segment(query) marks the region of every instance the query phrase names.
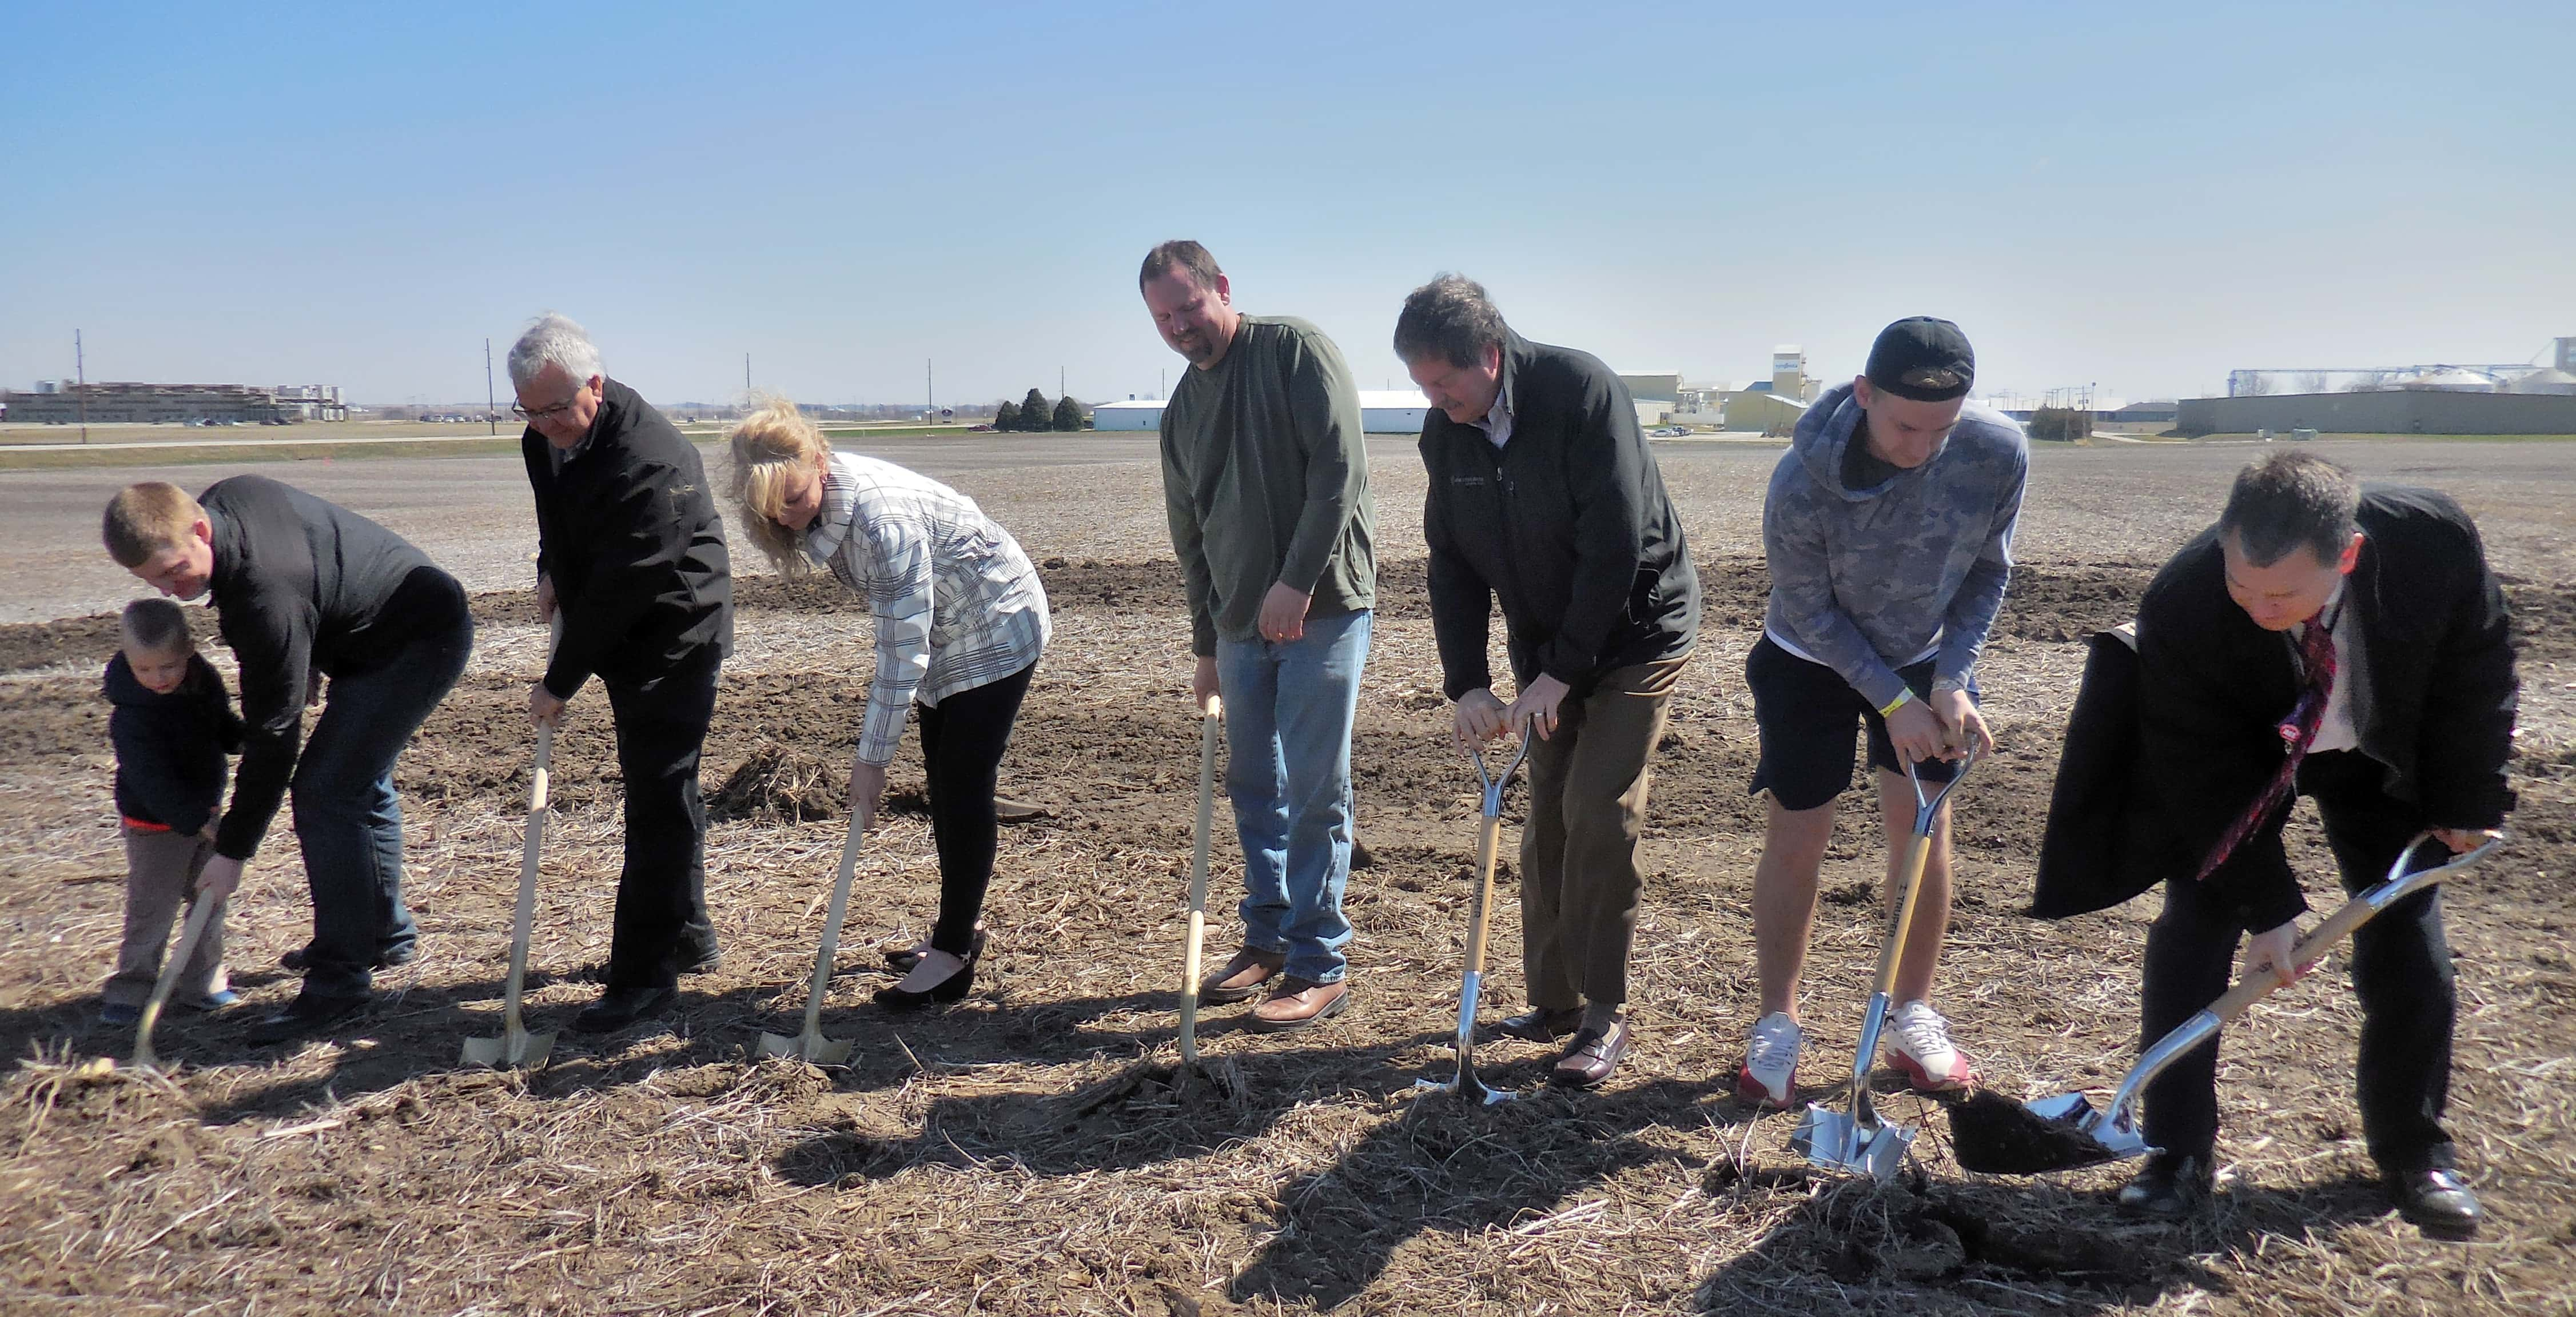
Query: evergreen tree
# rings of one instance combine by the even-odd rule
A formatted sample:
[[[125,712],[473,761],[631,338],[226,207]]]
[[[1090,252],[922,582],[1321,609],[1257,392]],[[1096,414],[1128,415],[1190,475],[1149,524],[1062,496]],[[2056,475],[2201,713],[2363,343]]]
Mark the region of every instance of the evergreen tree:
[[[994,421],[994,429],[1002,432],[1017,431],[1020,427],[1020,408],[1007,400],[999,404]]]
[[[1032,387],[1020,405],[1021,429],[1029,431],[1044,431],[1050,428],[1053,409],[1049,400],[1039,389]]]
[[[1085,418],[1082,406],[1069,394],[1058,400],[1053,410],[1052,429],[1059,432],[1078,431],[1083,428]]]

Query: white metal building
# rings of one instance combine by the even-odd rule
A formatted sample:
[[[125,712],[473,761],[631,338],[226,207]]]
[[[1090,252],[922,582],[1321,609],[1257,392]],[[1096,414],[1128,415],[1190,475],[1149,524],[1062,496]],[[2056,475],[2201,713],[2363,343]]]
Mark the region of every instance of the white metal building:
[[[1364,432],[1374,434],[1420,434],[1429,408],[1427,398],[1416,390],[1364,391],[1360,391]],[[1131,399],[1093,404],[1093,428],[1097,431],[1158,429],[1166,399]]]

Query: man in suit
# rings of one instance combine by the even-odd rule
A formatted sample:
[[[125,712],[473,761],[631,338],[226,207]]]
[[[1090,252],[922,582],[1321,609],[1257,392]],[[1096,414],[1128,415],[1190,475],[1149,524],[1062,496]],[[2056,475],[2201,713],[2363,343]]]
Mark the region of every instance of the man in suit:
[[[2310,453],[2285,451],[2240,472],[2220,521],[2167,562],[2149,588],[2138,615],[2137,760],[2132,814],[2122,832],[2166,883],[2166,902],[2145,943],[2142,1037],[2151,1044],[2222,994],[2240,937],[2243,973],[2295,980],[2307,967],[2289,963],[2306,905],[2280,835],[2295,793],[2314,798],[2345,889],[2356,892],[2380,880],[2410,838],[2428,828],[2456,852],[2492,836],[2514,803],[2504,777],[2518,698],[2507,609],[2471,519],[2445,494],[2411,487],[2358,487],[2348,471]],[[2363,1014],[2357,1082],[2367,1147],[2400,1211],[2430,1235],[2465,1238],[2481,1218],[2444,1126],[2455,1001],[2437,888],[2395,904],[2357,932],[2350,961]],[[2214,1043],[2181,1059],[2146,1089],[2145,1136],[2163,1150],[2119,1196],[2123,1207],[2150,1215],[2183,1216],[2207,1193],[2217,1125]]]
[[[551,313],[538,319],[513,347],[508,362],[517,398],[513,411],[529,422],[521,443],[539,521],[538,605],[548,622],[561,612],[563,624],[545,675],[529,690],[531,722],[553,724],[589,677],[598,676],[611,704],[624,789],[625,850],[603,995],[573,1021],[580,1032],[610,1032],[668,1007],[680,973],[711,969],[719,956],[704,899],[705,816],[697,776],[722,660],[731,648],[730,574],[724,534],[697,450],[637,392],[605,376],[595,347],[575,322]]]
[[[1516,729],[1530,738],[1530,804],[1521,846],[1525,976],[1532,1010],[1499,1023],[1501,1032],[1549,1045],[1566,1035],[1551,1081],[1588,1090],[1608,1081],[1629,1045],[1628,968],[1643,884],[1638,858],[1654,753],[1675,684],[1695,641],[1701,597],[1680,522],[1620,378],[1590,353],[1525,341],[1507,325],[1479,283],[1450,273],[1412,292],[1399,315],[1393,345],[1431,404],[1419,446],[1430,477],[1424,516],[1431,617],[1461,747]],[[1499,599],[1516,696],[1507,706],[1491,690],[1488,625]]]

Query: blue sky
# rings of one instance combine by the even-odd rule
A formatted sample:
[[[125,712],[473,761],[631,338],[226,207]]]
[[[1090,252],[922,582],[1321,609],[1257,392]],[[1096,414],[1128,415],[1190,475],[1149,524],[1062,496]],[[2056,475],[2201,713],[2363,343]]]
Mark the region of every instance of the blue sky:
[[[509,5],[8,5],[0,23],[0,385],[69,374],[74,327],[86,334],[90,378],[343,383],[362,401],[479,399],[484,338],[500,349],[541,308],[588,323],[615,373],[658,401],[733,397],[749,352],[757,385],[812,401],[911,401],[935,357],[943,402],[1057,389],[1096,399],[1148,393],[1175,367],[1135,296],[1134,266],[1155,240],[1194,235],[1218,253],[1246,310],[1309,317],[1339,340],[1366,388],[1403,380],[1386,340],[1403,293],[1444,268],[1481,278],[1524,334],[1588,349],[1617,365],[1715,380],[1763,375],[1774,342],[1802,342],[1820,375],[1848,376],[1879,324],[1908,313],[1952,316],[1980,347],[1983,386],[2028,390],[2092,382],[2129,397],[2215,391],[2231,367],[2522,361],[2576,326],[2576,80],[2566,76],[2576,5],[1599,5]]]

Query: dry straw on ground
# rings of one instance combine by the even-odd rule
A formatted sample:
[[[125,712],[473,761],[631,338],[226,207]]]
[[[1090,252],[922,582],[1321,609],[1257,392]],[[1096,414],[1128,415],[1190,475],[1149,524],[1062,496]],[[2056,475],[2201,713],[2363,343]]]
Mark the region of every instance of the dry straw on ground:
[[[2183,1229],[2127,1223],[2105,1201],[2117,1167],[2043,1181],[1968,1177],[1948,1157],[1940,1107],[1883,1086],[1882,1112],[1921,1127],[1910,1173],[1885,1187],[1811,1173],[1784,1147],[1792,1117],[1747,1113],[1726,1096],[1753,1000],[1746,879],[1761,817],[1741,789],[1754,752],[1749,708],[1734,674],[1760,607],[1758,559],[1705,556],[1710,630],[1659,763],[1634,981],[1638,1049],[1605,1093],[1544,1090],[1545,1053],[1517,1043],[1483,1049],[1488,1080],[1525,1096],[1485,1110],[1414,1091],[1445,1071],[1465,921],[1473,778],[1447,755],[1417,559],[1391,558],[1355,756],[1363,829],[1380,863],[1353,876],[1355,1007],[1312,1035],[1254,1036],[1222,1007],[1201,1024],[1217,1085],[1172,1084],[1174,1007],[1196,752],[1169,566],[1071,556],[1048,570],[1058,634],[1005,767],[1005,789],[1054,815],[1005,832],[987,957],[970,1000],[942,1014],[891,1017],[864,1004],[884,946],[909,945],[933,918],[937,875],[919,813],[891,811],[865,853],[825,1031],[859,1043],[845,1071],[754,1057],[750,1042],[799,1010],[839,836],[839,767],[865,693],[865,614],[799,588],[746,582],[742,652],[727,674],[705,778],[750,810],[711,835],[709,893],[727,956],[665,1023],[602,1039],[568,1034],[533,1075],[457,1069],[457,1039],[495,1031],[528,752],[518,701],[540,635],[517,601],[484,600],[486,648],[405,764],[412,892],[430,955],[387,975],[368,1023],[301,1048],[249,1049],[239,1019],[176,1018],[161,1030],[166,1077],[96,1067],[127,1040],[89,1025],[120,902],[114,834],[98,822],[106,762],[87,669],[32,669],[0,680],[1,905],[0,1312],[17,1313],[1508,1313],[2567,1313],[2576,1277],[2576,972],[2565,945],[2576,815],[2563,691],[2536,691],[2516,772],[2521,841],[2449,902],[2463,998],[2452,1119],[2495,1220],[2476,1245],[2433,1245],[2391,1216],[2368,1175],[2349,1092],[2356,1013],[2338,964],[2257,1011],[2222,1051],[2222,1191],[2211,1216]],[[1957,801],[1962,890],[1945,1004],[1995,1087],[2012,1096],[2111,1082],[2131,1057],[2142,907],[2046,925],[2018,916],[2082,634],[2132,607],[2144,561],[2026,564],[1988,665],[2005,748]],[[565,811],[549,830],[532,977],[532,1024],[556,1026],[593,995],[619,865],[614,768],[603,710],[582,700],[556,754]],[[1879,842],[1847,819],[1830,853],[1808,997],[1811,1098],[1849,1054],[1874,941]],[[295,985],[270,967],[308,926],[294,848],[280,835],[236,906],[233,961],[255,1006],[279,1005]],[[2523,581],[2527,673],[2567,670],[2576,595]],[[1504,901],[1488,1003],[1516,1009],[1518,920]],[[1227,952],[1235,864],[1221,844],[1212,953]],[[2303,811],[2292,848],[2322,902],[2323,847]],[[908,746],[895,784],[918,791],[918,757]]]

